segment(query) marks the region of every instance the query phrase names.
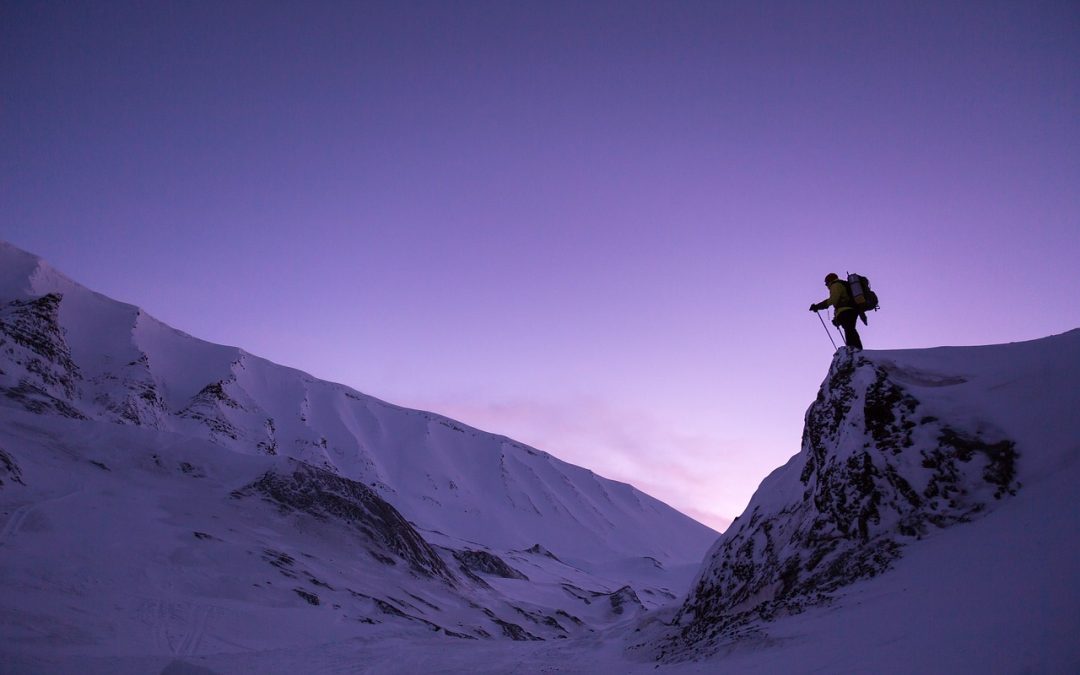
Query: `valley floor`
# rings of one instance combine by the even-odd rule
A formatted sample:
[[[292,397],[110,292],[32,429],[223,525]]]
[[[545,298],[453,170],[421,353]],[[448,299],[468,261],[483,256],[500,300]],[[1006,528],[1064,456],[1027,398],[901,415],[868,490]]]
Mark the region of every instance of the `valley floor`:
[[[1021,491],[1011,504],[976,522],[938,532],[911,550],[886,574],[853,586],[833,604],[769,624],[768,634],[736,644],[696,662],[660,665],[626,650],[628,637],[648,638],[656,623],[635,634],[633,620],[590,638],[539,642],[472,641],[436,636],[366,638],[256,651],[229,650],[215,653],[215,613],[191,613],[191,633],[173,642],[179,654],[185,646],[204,646],[184,656],[171,653],[109,657],[26,649],[26,640],[16,652],[11,642],[0,648],[0,671],[7,673],[164,673],[169,675],[223,673],[681,673],[1080,673],[1080,586],[1075,579],[1080,567],[1080,511],[1070,507],[1080,472],[1075,461],[1042,480],[1037,489]]]

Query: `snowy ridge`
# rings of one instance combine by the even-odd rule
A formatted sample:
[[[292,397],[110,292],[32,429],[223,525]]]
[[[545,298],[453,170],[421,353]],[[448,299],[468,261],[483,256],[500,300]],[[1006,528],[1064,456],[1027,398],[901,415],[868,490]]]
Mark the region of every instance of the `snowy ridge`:
[[[1050,478],[1049,467],[1068,467],[1075,474],[1080,453],[1080,428],[1074,414],[1080,406],[1080,331],[1015,345],[898,352],[838,352],[814,403],[807,412],[801,452],[763,481],[747,508],[714,545],[671,626],[654,646],[655,654],[668,662],[703,658],[742,643],[761,640],[806,610],[835,603],[863,586],[859,583],[889,573],[903,556],[949,529],[1008,509],[1008,502]]]
[[[292,457],[374,487],[420,527],[506,549],[527,547],[539,543],[566,556],[594,559],[644,555],[682,564],[697,558],[712,535],[710,530],[630,486],[603,479],[537,450],[432,413],[405,409],[249,354],[240,349],[206,343],[160,323],[141,310],[85,289],[29,254],[0,243],[0,265],[5,271],[0,297],[12,364],[1,382],[9,405],[81,418],[136,425],[207,439],[234,452]]]

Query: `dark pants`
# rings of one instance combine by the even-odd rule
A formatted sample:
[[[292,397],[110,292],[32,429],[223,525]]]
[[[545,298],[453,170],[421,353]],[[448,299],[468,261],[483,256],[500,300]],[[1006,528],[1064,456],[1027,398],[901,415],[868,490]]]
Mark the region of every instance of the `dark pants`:
[[[856,327],[856,323],[858,319],[858,312],[850,310],[840,313],[837,322],[843,329],[846,346],[862,349],[862,343]]]

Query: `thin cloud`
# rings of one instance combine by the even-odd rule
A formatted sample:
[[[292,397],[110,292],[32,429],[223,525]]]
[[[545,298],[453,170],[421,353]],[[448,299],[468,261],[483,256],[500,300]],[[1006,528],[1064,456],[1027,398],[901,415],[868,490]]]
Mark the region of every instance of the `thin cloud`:
[[[681,432],[672,425],[646,412],[621,409],[593,399],[581,399],[569,402],[525,400],[482,402],[456,396],[410,403],[434,410],[486,430],[506,435],[551,453],[563,460],[589,468],[606,477],[631,484],[715,529],[724,529],[743,508],[763,474],[759,468],[748,465],[744,458],[756,449],[745,444]]]

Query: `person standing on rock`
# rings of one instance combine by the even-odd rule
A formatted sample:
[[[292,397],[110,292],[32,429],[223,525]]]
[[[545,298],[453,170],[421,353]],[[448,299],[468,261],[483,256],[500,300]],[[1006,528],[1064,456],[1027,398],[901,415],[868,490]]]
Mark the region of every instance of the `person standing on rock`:
[[[859,314],[854,306],[846,285],[835,273],[829,273],[825,278],[825,284],[829,289],[829,297],[822,301],[811,305],[810,312],[817,312],[830,306],[834,308],[833,324],[842,328],[846,345],[859,350],[863,349],[861,339],[856,329],[856,323]]]

